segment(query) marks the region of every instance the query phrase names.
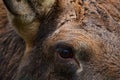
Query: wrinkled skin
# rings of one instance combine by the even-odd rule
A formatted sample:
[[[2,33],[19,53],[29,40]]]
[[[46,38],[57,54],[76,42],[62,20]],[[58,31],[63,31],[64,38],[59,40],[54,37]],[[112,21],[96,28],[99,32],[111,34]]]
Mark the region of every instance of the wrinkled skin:
[[[2,23],[6,25],[4,25],[5,31],[0,30],[0,80],[120,80],[120,5],[120,0],[47,0],[7,0],[3,0],[5,6],[8,14],[9,19],[9,23]],[[67,51],[67,59],[60,50]]]

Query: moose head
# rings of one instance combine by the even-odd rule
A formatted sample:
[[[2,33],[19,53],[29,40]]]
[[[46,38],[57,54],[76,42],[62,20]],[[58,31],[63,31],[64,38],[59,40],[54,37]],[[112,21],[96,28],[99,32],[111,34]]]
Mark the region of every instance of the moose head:
[[[119,23],[120,17],[119,13],[120,13],[119,7],[120,1],[116,0],[104,0],[106,1],[98,0],[43,0],[3,0],[7,10],[9,22],[16,34],[24,43],[20,44],[25,46],[23,50],[20,54],[22,54],[19,59],[19,64],[13,63],[18,66],[11,73],[9,80],[119,80],[120,78],[120,41],[120,25]],[[13,52],[12,54],[19,53],[17,52]],[[17,45],[17,42],[13,42],[13,43]],[[119,18],[116,18],[115,15],[118,16]],[[14,57],[10,58],[14,60]],[[21,47],[23,46],[19,46],[18,49]],[[12,45],[11,43],[7,45]],[[11,66],[14,67],[15,65]]]

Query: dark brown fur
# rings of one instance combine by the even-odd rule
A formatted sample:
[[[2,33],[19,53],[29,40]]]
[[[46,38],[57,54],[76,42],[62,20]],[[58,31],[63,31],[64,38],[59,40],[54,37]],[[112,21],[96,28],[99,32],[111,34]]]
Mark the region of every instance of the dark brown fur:
[[[2,25],[0,28],[0,80],[120,80],[120,5],[120,0],[56,0],[50,11],[44,16],[41,10],[42,15],[37,11],[40,9],[35,9],[38,4],[31,3],[33,1],[37,3],[37,0],[31,0],[30,4],[34,14],[36,14],[35,19],[40,22],[39,28],[32,33],[35,32],[34,36],[29,34],[27,36],[29,39],[26,40],[26,35],[21,33],[17,30],[21,29],[15,25],[11,25],[11,23],[7,23],[6,14],[4,16],[4,9],[0,7],[0,12],[3,12],[0,18],[0,25]],[[69,59],[65,59],[61,58],[59,54],[55,51],[57,45],[68,46],[75,50],[74,51],[75,58]],[[81,72],[77,72],[79,68],[83,68]],[[28,33],[32,31],[26,28],[24,32],[28,30]],[[33,25],[34,29],[36,26]]]

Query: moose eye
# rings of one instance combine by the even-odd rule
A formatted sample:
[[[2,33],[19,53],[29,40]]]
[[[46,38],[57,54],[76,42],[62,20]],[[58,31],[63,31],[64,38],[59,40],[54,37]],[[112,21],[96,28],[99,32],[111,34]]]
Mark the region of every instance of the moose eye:
[[[73,58],[74,56],[74,54],[72,48],[67,46],[58,46],[56,49],[56,51],[60,57],[65,58]]]

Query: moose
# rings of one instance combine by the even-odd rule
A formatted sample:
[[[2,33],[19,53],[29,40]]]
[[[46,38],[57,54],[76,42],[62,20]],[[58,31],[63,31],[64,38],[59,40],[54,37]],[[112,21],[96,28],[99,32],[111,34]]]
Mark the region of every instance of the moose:
[[[8,14],[3,14],[0,16],[5,16],[0,18],[2,29],[0,29],[0,80],[120,80],[120,0],[2,0],[3,4],[1,6],[5,6],[0,11]]]

